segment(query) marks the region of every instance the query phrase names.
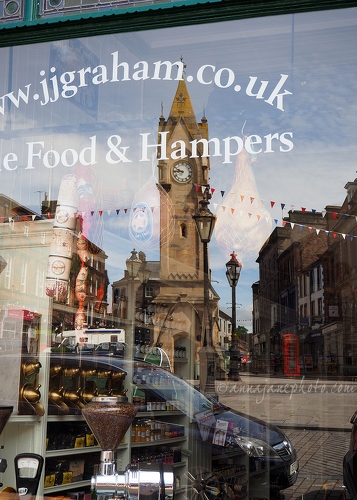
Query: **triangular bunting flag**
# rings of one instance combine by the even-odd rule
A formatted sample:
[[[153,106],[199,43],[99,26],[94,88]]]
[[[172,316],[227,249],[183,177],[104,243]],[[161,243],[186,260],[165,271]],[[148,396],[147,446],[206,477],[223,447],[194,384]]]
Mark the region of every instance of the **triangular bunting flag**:
[[[254,197],[250,197],[250,200],[251,204],[252,204],[255,198]]]
[[[292,229],[293,228],[294,228],[295,223],[290,223]]]
[[[92,217],[94,215],[94,211],[93,211],[90,212]]]
[[[320,229],[316,229],[316,234],[319,235]]]
[[[215,191],[215,188],[211,188],[211,194],[213,195]]]
[[[221,191],[221,196],[223,197],[225,192],[226,191]]]
[[[258,222],[261,218],[261,217],[258,213],[257,216]]]
[[[100,217],[101,215],[102,217],[103,212],[101,209],[99,212]]]
[[[234,214],[235,209],[233,208],[231,208],[231,213]]]
[[[281,209],[284,210],[285,206],[285,204],[283,203],[281,203]]]
[[[240,195],[241,202],[243,202],[245,196],[244,195]]]
[[[272,209],[274,207],[275,203],[276,202],[272,201],[270,203]]]
[[[274,219],[275,224],[277,225],[278,224],[278,220],[276,219]]]
[[[120,209],[116,209],[116,214],[118,215],[120,211]]]
[[[285,227],[287,223],[286,221],[282,221],[283,228],[284,227]]]
[[[346,234],[342,233],[343,240],[344,238],[345,240]]]
[[[304,213],[306,211],[306,207],[301,207],[302,212]]]
[[[333,219],[336,219],[337,218],[337,214],[338,213],[334,212],[332,214]]]

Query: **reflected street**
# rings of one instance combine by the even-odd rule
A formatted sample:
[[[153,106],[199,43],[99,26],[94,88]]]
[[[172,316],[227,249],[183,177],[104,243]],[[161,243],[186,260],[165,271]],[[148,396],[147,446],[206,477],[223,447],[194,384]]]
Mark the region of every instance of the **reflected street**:
[[[220,401],[237,410],[244,412],[280,426],[287,434],[297,450],[300,467],[299,477],[294,486],[284,491],[285,500],[343,499],[348,498],[343,487],[342,472],[343,457],[348,448],[351,428],[350,419],[356,409],[357,382],[348,381],[315,379],[274,377],[270,378],[264,375],[259,376],[243,372],[240,382],[218,381],[216,387]]]

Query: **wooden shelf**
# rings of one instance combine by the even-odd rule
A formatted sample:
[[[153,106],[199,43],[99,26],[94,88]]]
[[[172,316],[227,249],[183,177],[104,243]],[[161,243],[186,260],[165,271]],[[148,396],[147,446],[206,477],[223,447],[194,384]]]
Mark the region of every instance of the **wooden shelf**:
[[[74,482],[67,484],[63,484],[50,487],[46,488],[43,489],[44,495],[61,491],[68,490],[66,491],[76,488],[86,488],[91,485],[91,481],[89,480],[84,480],[80,481]]]
[[[146,441],[138,442],[133,442],[131,443],[131,447],[135,448],[143,446],[143,447],[150,446],[157,446],[170,444],[172,443],[183,442],[187,440],[187,436],[182,436],[184,437],[180,437],[168,439],[163,439],[151,442],[144,442]]]
[[[65,455],[74,455],[91,453],[100,452],[101,450],[102,449],[98,446],[91,446],[87,447],[75,448],[65,449],[47,450],[46,453],[46,457],[53,457]],[[122,450],[127,448],[128,444],[124,443],[119,445],[118,450]],[[140,444],[142,443],[137,443]]]
[[[51,457],[55,457],[65,455],[74,455],[99,452],[102,450],[99,446],[92,446],[90,447],[74,448],[66,449],[46,450],[46,458]]]
[[[8,421],[8,424],[15,423],[21,423],[30,424],[28,425],[39,423],[43,417],[41,417],[37,415],[11,415]]]
[[[141,411],[136,414],[136,418],[147,417],[153,417],[164,416],[162,417],[169,416],[182,416],[182,411],[178,410],[172,411],[160,410],[153,410],[148,411]]]
[[[74,421],[72,422],[79,421],[85,421],[84,417],[81,415],[77,414],[70,414],[66,415],[48,415],[47,420],[47,422],[67,422]]]

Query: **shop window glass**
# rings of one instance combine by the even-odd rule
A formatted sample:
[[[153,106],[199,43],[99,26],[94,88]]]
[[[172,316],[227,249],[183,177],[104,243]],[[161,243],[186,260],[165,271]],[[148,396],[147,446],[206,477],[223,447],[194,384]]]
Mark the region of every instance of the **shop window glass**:
[[[33,446],[32,434],[46,435],[45,423],[70,422],[94,394],[121,394],[125,388],[142,412],[169,413],[168,424],[184,421],[191,439],[176,435],[182,454],[176,473],[180,496],[189,472],[213,471],[213,491],[219,499],[238,497],[244,488],[251,488],[246,498],[277,498],[284,489],[288,500],[297,497],[297,458],[289,440],[304,452],[301,433],[338,427],[341,446],[332,468],[319,456],[318,475],[332,481],[341,492],[343,452],[349,419],[355,408],[355,392],[332,392],[335,382],[342,380],[350,388],[357,377],[357,353],[355,308],[356,230],[356,181],[357,10],[353,8],[284,15],[72,38],[1,48],[0,115],[0,373],[5,376],[4,353],[11,352],[17,379],[9,376],[0,391],[0,401],[8,401],[10,385],[16,395],[16,425],[22,425],[28,415],[33,415],[25,442],[29,449],[46,449],[45,444]],[[107,4],[42,2],[42,16],[103,8]],[[95,361],[102,376],[89,370],[73,383],[71,369],[82,354]],[[124,388],[102,365],[104,358],[111,366],[132,360]],[[230,414],[225,405],[285,428],[282,434],[262,424]],[[128,440],[118,447],[125,460],[143,460],[137,441],[131,454]],[[29,363],[48,372],[53,359],[52,373],[24,375]],[[206,418],[215,422],[215,431],[206,437],[202,421]],[[318,474],[301,459],[302,479]],[[40,403],[53,397],[51,415]],[[64,366],[65,376],[57,378],[57,363]],[[46,460],[57,455],[54,449],[46,451]],[[320,440],[323,458],[331,456]],[[46,396],[37,401],[39,385]],[[49,494],[63,491],[52,484]],[[335,450],[330,433],[325,440]],[[171,461],[172,448],[164,452]]]

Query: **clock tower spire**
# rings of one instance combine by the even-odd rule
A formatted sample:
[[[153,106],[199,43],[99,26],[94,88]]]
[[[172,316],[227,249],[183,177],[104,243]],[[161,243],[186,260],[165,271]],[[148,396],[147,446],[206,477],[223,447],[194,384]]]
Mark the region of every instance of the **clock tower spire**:
[[[180,80],[178,84],[167,121],[162,114],[159,119],[158,136],[158,142],[163,144],[162,138],[165,134],[166,151],[161,156],[169,159],[158,160],[159,183],[167,192],[172,203],[174,215],[174,221],[168,221],[165,206],[161,206],[161,234],[166,234],[164,225],[170,222],[174,224],[173,235],[171,239],[161,238],[160,248],[161,270],[162,278],[186,281],[199,278],[202,259],[202,252],[201,245],[192,216],[198,210],[198,202],[202,195],[202,187],[208,187],[209,181],[209,157],[203,157],[204,145],[208,140],[208,125],[207,120],[204,116],[200,122],[197,121],[185,80]]]

